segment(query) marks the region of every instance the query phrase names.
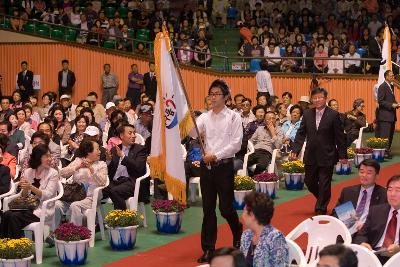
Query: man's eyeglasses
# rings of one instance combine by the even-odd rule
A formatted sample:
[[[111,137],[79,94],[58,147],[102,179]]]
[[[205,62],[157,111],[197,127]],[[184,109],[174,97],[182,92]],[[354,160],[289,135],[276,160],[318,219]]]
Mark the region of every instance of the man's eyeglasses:
[[[225,94],[219,93],[211,93],[207,96],[212,97],[217,96],[221,96]]]
[[[312,98],[312,101],[320,101],[326,99],[323,97],[315,97],[317,98]]]

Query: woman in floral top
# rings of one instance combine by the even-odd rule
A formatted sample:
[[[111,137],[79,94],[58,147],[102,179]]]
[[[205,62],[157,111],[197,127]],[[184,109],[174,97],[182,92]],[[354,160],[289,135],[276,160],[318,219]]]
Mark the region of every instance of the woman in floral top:
[[[60,107],[57,107],[50,110],[50,115],[55,117],[56,118],[58,123],[56,128],[56,132],[61,139],[62,144],[64,145],[68,144],[68,141],[70,137],[71,131],[71,125],[68,121],[65,114],[64,110]]]
[[[242,233],[240,250],[245,255],[247,266],[260,267],[285,267],[289,260],[288,246],[283,234],[272,226],[270,224],[274,210],[274,201],[266,194],[255,192],[254,191],[245,197],[244,201],[246,206],[243,211],[242,218],[247,230]]]
[[[89,119],[83,115],[79,115],[76,119],[75,121],[76,131],[75,133],[71,134],[70,138],[68,141],[69,146],[68,153],[70,155],[71,159],[72,157],[77,149],[78,149],[80,144],[84,137],[84,133],[86,129],[89,124]]]

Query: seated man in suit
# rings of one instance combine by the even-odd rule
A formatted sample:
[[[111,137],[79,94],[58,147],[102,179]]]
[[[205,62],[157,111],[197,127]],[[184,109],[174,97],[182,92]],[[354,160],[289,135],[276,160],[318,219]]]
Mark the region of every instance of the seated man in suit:
[[[387,183],[387,197],[388,203],[378,205],[371,207],[364,226],[358,232],[353,239],[353,243],[362,245],[370,250],[384,250],[378,256],[382,263],[386,262],[389,258],[400,251],[399,240],[400,216],[399,212],[400,210],[400,175],[396,175],[391,177]]]
[[[124,124],[117,129],[117,133],[123,144],[113,147],[111,150],[110,161],[108,165],[108,171],[110,182],[109,186],[103,189],[103,198],[111,198],[115,209],[120,209],[125,210],[127,207],[125,201],[127,198],[134,196],[134,190],[136,179],[137,178],[145,174],[146,170],[146,154],[143,146],[135,143],[135,128],[129,124]]]
[[[370,207],[381,204],[387,203],[386,193],[386,189],[376,183],[379,173],[380,169],[380,165],[376,160],[370,159],[366,159],[360,163],[359,168],[359,172],[360,184],[343,188],[343,189],[336,205],[337,206],[341,205],[349,201],[351,201],[353,205],[356,210],[358,221],[357,230],[361,229],[366,220]]]

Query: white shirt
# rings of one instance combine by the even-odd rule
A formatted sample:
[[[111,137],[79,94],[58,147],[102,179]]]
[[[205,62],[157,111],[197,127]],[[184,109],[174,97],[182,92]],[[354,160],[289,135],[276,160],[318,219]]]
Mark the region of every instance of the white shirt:
[[[130,147],[122,146],[122,152],[123,152],[125,156],[121,158],[120,158],[118,166],[115,174],[113,178],[114,182],[115,181],[119,180],[117,179],[123,176],[126,177],[130,177],[127,170],[126,166],[122,165],[121,163],[124,157],[129,154],[129,151]]]
[[[249,123],[255,120],[256,120],[256,118],[254,114],[250,111],[247,115],[246,117],[243,113],[244,112],[241,112],[241,116],[242,120],[243,128],[246,128]]]
[[[343,74],[343,61],[341,60],[328,60],[328,73],[333,73],[334,75],[334,69],[338,69],[337,74]],[[331,58],[342,58],[344,57],[340,55],[334,56],[336,55],[332,55]]]
[[[385,237],[388,225],[392,217],[394,209],[395,208],[391,207],[387,220],[385,230],[379,242],[378,242],[376,247],[379,248],[383,246],[383,244]],[[399,237],[400,219],[400,210],[397,210],[397,212],[398,212],[396,216],[397,218],[397,222],[395,239],[394,244],[399,244]]]
[[[362,199],[364,189],[365,190],[367,191],[367,197],[363,212],[358,222],[365,223],[367,216],[369,212],[370,203],[372,195],[375,185],[368,188],[367,189],[361,186],[356,208],[356,210],[359,205]]]
[[[212,110],[202,114],[196,120],[198,126],[199,132],[205,134],[204,140],[206,153],[211,153],[215,155],[218,160],[234,157],[236,153],[240,150],[243,135],[242,120],[239,114],[229,109],[225,106],[223,110],[218,113],[216,113]],[[193,129],[190,134],[190,135],[196,139],[197,135]]]
[[[268,92],[271,96],[274,95],[272,81],[270,73],[266,70],[261,70],[257,72],[256,76],[257,88],[258,92]]]
[[[269,57],[278,57],[282,56],[280,54],[280,50],[279,46],[276,46],[273,53],[271,53],[269,48],[266,48],[264,51],[264,56],[268,58]],[[268,61],[271,61],[278,64],[280,63],[281,59],[271,59]],[[273,64],[272,62],[271,64]]]
[[[324,108],[320,110],[316,109],[316,128],[318,129],[323,115],[326,108],[325,106]]]
[[[360,60],[345,60],[345,68],[349,68],[349,66],[354,65],[358,67],[360,66],[361,62]],[[346,53],[344,57],[345,58],[353,59],[357,59],[361,58],[359,54],[355,52],[352,56],[350,53]]]

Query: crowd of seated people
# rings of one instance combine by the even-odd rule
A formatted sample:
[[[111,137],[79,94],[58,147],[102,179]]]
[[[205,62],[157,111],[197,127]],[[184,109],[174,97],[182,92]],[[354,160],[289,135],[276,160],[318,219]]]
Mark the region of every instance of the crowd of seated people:
[[[394,1],[385,2],[376,1],[372,8],[369,1],[328,1],[324,0],[310,1],[255,1],[243,4],[238,2],[234,8],[240,13],[237,17],[241,37],[239,54],[246,57],[271,57],[275,59],[268,59],[269,65],[269,71],[280,72],[320,72],[337,74],[346,73],[379,73],[379,61],[371,61],[364,63],[357,59],[364,57],[380,59],[381,55],[381,48],[383,41],[383,26],[387,23],[392,33],[391,53],[396,56],[399,44],[397,37],[400,27],[400,10]],[[295,61],[284,57],[314,57],[314,60]],[[322,57],[332,59],[328,60],[317,59]],[[275,57],[282,57],[280,60]]]

